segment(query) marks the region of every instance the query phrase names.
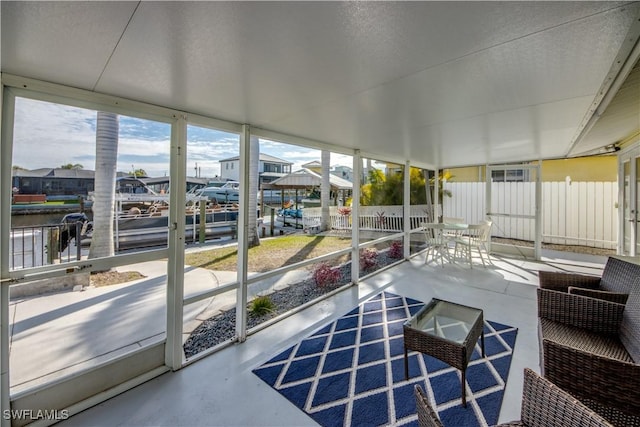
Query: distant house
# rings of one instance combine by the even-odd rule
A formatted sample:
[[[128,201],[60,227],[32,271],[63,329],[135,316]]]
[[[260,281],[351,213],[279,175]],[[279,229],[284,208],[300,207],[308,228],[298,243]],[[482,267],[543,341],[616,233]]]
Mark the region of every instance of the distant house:
[[[89,192],[94,191],[94,184],[95,174],[94,170],[78,169],[48,168],[34,169],[36,170],[14,169],[12,172],[12,187],[16,188],[18,194],[45,194],[49,200],[57,198],[64,199],[74,198],[78,196],[87,196]],[[117,177],[129,177],[129,173],[118,172]]]
[[[404,170],[404,165],[388,162],[386,162],[386,166],[385,168],[387,177],[388,176],[399,174],[402,174]]]
[[[330,169],[330,174],[332,175],[351,182],[353,181],[353,170],[351,167],[340,165],[336,166],[332,166]],[[310,170],[318,174],[322,175],[322,165],[320,161],[312,161],[302,165],[302,168]]]
[[[353,170],[351,167],[347,166],[337,165],[339,166],[332,167],[331,170],[331,174],[338,177],[346,180],[352,182],[353,180]]]
[[[315,160],[310,162],[309,162],[302,165],[303,170],[304,169],[308,169],[318,174],[321,174],[322,170],[322,165],[320,161]]]
[[[259,160],[259,184],[267,183],[290,173],[293,163],[264,153],[260,153]],[[221,170],[220,177],[225,180],[239,181],[240,177],[239,172],[239,156],[229,158],[220,160]]]
[[[542,160],[541,169],[541,181],[546,182],[561,182],[567,180],[578,182],[613,182],[618,180],[618,163],[617,156],[611,155],[603,155],[561,159]],[[525,182],[535,178],[527,170],[518,168],[515,164],[507,170],[492,170],[492,182]],[[485,166],[480,166],[446,169],[453,175],[456,182],[477,182],[485,180]],[[522,165],[534,165],[538,162],[523,162]]]
[[[94,190],[94,171],[81,169],[41,168],[42,169],[29,170],[15,169],[12,173],[12,186],[18,189],[18,194],[44,194],[48,196],[76,196],[81,195],[86,196],[89,192]]]
[[[390,162],[383,162],[371,159],[367,159],[366,163],[363,166],[361,179],[366,181],[370,171],[375,169],[383,172],[387,177],[392,176],[398,174],[402,174],[404,170],[404,165],[396,163]]]

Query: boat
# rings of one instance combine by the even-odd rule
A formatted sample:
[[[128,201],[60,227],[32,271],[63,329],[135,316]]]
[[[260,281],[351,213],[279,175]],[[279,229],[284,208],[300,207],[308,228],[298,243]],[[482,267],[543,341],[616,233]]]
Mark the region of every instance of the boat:
[[[167,242],[169,226],[169,194],[132,193],[116,193],[116,208],[114,216],[114,237],[116,244],[116,250],[126,248],[134,248],[161,245]],[[187,194],[185,222],[185,241],[198,241],[204,230],[205,239],[232,237],[236,236],[238,213],[238,205],[230,203],[221,204],[214,202],[209,202],[206,197],[193,194]],[[77,238],[72,230],[83,229],[79,238],[82,246],[89,246],[94,231],[91,221],[87,221],[86,216],[72,214],[65,216],[62,221],[69,229],[69,233],[64,234],[65,238]],[[204,211],[204,225],[201,227],[203,209]],[[82,222],[82,227],[77,227],[76,222]]]
[[[239,195],[240,183],[236,181],[228,181],[220,186],[211,185],[197,191],[195,194],[201,197],[206,197],[208,201],[221,204],[224,203],[239,203]]]

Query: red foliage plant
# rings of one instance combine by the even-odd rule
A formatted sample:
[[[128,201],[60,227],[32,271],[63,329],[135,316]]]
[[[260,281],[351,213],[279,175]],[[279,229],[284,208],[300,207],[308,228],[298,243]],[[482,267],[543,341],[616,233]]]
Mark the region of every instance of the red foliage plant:
[[[389,257],[395,259],[399,259],[403,257],[403,248],[402,241],[393,241],[391,244],[389,251]]]
[[[333,268],[327,263],[320,263],[314,268],[313,275],[314,280],[318,286],[322,287],[337,283],[341,276],[339,269]]]
[[[351,207],[339,207],[337,210],[337,212],[341,215],[345,216],[350,215],[352,211]]]
[[[367,248],[362,250],[360,254],[360,268],[364,271],[370,270],[374,268],[378,265],[378,253],[377,249],[373,248]]]

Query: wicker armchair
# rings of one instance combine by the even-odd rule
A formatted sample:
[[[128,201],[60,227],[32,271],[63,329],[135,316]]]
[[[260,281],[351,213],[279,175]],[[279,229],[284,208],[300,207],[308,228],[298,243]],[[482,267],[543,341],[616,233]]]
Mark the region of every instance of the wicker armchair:
[[[539,271],[539,279],[540,287],[544,289],[549,289],[602,299],[623,304],[626,303],[631,286],[631,279],[640,275],[640,265],[632,262],[628,262],[618,258],[610,257],[607,261],[601,277],[570,273]]]
[[[539,427],[587,427],[612,426],[607,421],[564,391],[538,375],[527,367],[524,371],[524,384],[521,411],[521,420],[499,425],[499,427],[514,426]],[[439,427],[443,426],[429,403],[420,386],[415,385],[415,390],[418,419],[419,427]]]
[[[420,385],[415,385],[414,390],[416,401],[416,409],[418,417],[418,423],[419,427],[443,427],[443,426],[425,394]]]
[[[628,279],[632,286],[626,305],[547,289],[538,289],[538,309],[541,344],[541,363],[544,377],[571,394],[615,425],[640,427],[640,276]]]

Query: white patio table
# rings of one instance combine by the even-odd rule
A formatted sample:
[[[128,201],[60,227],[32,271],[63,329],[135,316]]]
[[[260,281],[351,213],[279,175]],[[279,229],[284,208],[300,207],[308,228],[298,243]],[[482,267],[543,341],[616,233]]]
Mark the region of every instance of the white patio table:
[[[444,261],[446,257],[447,262],[455,262],[451,256],[449,250],[449,243],[454,242],[458,233],[469,228],[469,224],[463,223],[422,223],[421,227],[425,235],[426,242],[428,246],[424,264],[428,264],[431,261],[435,261],[437,265],[437,260],[440,259],[440,263],[444,268]],[[455,233],[447,233],[447,231],[452,231]],[[431,260],[428,258],[431,254]]]

